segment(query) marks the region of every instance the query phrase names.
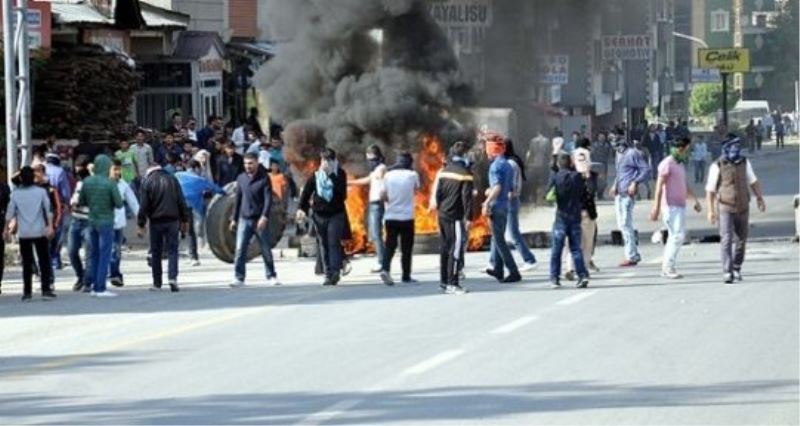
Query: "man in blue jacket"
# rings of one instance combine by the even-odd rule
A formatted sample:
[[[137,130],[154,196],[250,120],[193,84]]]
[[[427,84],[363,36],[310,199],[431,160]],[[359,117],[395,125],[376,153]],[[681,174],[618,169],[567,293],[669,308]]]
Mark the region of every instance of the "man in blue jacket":
[[[191,266],[200,266],[198,251],[198,238],[205,238],[205,223],[206,211],[205,198],[207,194],[219,194],[224,195],[225,191],[220,187],[202,175],[202,167],[198,160],[190,160],[188,164],[188,170],[184,172],[180,172],[175,175],[179,182],[187,205],[190,209],[192,219],[189,223],[190,250]]]
[[[619,266],[623,267],[630,267],[635,266],[642,260],[638,250],[633,222],[633,216],[635,200],[639,185],[649,178],[651,168],[641,151],[630,146],[623,140],[619,140],[616,146],[617,153],[616,178],[609,192],[611,196],[615,197],[615,203],[618,226],[622,234],[625,250],[625,258]]]

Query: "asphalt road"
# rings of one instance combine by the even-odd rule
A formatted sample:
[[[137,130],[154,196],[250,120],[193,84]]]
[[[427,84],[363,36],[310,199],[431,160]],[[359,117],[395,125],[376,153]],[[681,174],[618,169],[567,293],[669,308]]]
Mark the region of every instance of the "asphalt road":
[[[472,253],[467,259],[469,295],[450,296],[437,293],[437,257],[418,254],[413,261],[420,284],[386,287],[367,271],[373,262],[363,258],[338,288],[322,288],[309,260],[283,259],[276,264],[284,286],[265,287],[261,263],[249,264],[251,288],[228,289],[233,268],[204,256],[201,267],[181,266],[182,293],[147,292],[148,270],[141,253],[128,254],[123,263],[129,283],[116,299],[100,300],[69,292],[70,271],[61,271],[58,301],[19,302],[19,271],[13,267],[0,297],[0,424],[202,424],[439,423],[462,424],[799,424],[798,245],[782,241],[749,244],[742,284],[722,285],[717,244],[685,245],[678,264],[686,279],[668,282],[658,277],[661,246],[643,246],[644,264],[632,270],[619,270],[620,247],[599,247],[595,260],[601,269],[587,289],[548,289],[545,268],[527,274],[522,285],[499,285],[478,273],[488,254]],[[548,262],[547,251],[536,250],[541,262]]]

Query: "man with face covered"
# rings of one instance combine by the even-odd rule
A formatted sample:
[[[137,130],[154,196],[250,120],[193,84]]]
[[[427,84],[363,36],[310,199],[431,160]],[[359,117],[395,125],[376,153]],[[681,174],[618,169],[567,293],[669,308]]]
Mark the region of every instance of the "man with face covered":
[[[321,251],[325,277],[324,285],[336,285],[340,281],[344,256],[344,252],[341,242],[345,233],[346,219],[345,203],[347,196],[347,180],[345,172],[339,165],[335,151],[329,148],[324,148],[320,156],[320,165],[317,171],[307,180],[301,193],[297,218],[301,222],[307,217],[312,209],[311,219],[316,230],[318,250]]]
[[[385,255],[385,246],[383,240],[383,223],[385,208],[381,196],[384,187],[383,180],[387,170],[382,152],[379,146],[372,145],[367,148],[366,155],[367,162],[370,172],[368,176],[348,182],[348,185],[369,185],[368,228],[368,235],[375,248],[376,254],[376,264],[371,270],[372,273],[378,273],[382,271],[383,260]]]
[[[708,220],[712,225],[719,221],[724,283],[729,284],[742,280],[741,268],[744,260],[745,248],[748,233],[749,217],[750,189],[756,196],[758,209],[765,213],[766,207],[760,182],[755,174],[749,161],[742,155],[740,139],[735,134],[729,134],[727,139],[722,145],[722,156],[710,165],[706,187],[706,199],[708,206]]]
[[[625,258],[619,266],[624,267],[636,266],[641,260],[637,245],[633,220],[635,200],[639,185],[647,181],[650,173],[650,167],[641,151],[628,145],[624,138],[617,139],[615,148],[617,152],[616,177],[609,192],[611,196],[615,198],[615,204],[618,226],[622,234],[625,250]]]

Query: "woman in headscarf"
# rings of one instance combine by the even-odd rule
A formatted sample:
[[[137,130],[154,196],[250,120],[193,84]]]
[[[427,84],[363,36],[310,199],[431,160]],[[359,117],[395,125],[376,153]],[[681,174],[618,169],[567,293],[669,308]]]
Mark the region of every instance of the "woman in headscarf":
[[[320,156],[320,165],[318,169],[305,184],[301,194],[297,216],[298,221],[304,220],[312,209],[310,217],[317,233],[317,248],[322,255],[325,277],[324,285],[336,285],[341,277],[344,255],[342,244],[347,224],[345,205],[347,190],[346,174],[337,161],[336,152],[329,148],[324,148]]]

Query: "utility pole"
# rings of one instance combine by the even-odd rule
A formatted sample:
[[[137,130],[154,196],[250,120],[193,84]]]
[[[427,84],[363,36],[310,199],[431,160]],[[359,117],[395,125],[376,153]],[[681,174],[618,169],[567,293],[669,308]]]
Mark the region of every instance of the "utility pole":
[[[723,114],[722,121],[727,130],[728,124],[728,107],[727,103],[728,91],[728,73],[724,72],[720,73],[722,81],[722,112]]]
[[[13,5],[14,0],[2,0],[3,14],[3,33],[6,118],[5,116],[6,134],[6,174],[10,185],[11,177],[18,168],[17,160],[18,150],[22,150],[22,165],[30,164],[31,132],[31,117],[27,14],[27,0],[17,0],[17,6]]]

